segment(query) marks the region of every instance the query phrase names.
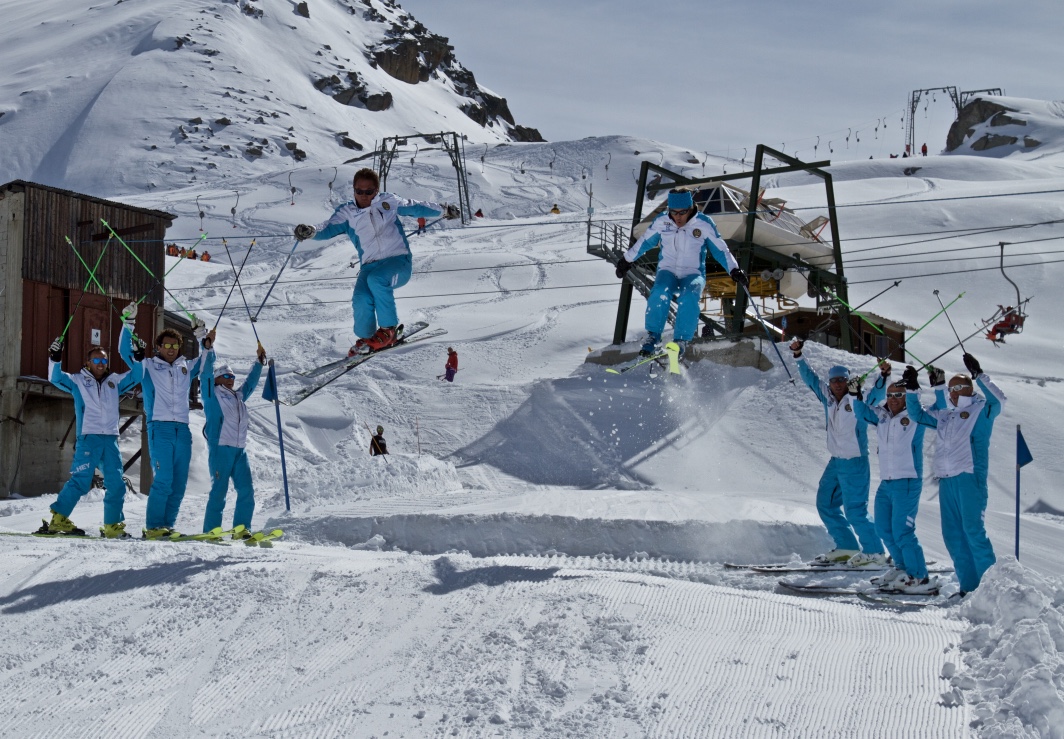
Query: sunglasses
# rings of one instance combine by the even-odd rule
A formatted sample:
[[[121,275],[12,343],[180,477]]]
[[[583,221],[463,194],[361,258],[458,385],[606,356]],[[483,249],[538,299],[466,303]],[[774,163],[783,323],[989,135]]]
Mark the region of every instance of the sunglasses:
[[[108,365],[110,361],[106,358],[94,357],[90,360],[93,365]]]
[[[689,213],[690,209],[683,208],[685,209],[669,209],[669,215],[685,215]]]
[[[906,392],[888,392],[885,397],[889,398],[898,399],[906,397]]]
[[[218,376],[220,379],[229,380],[235,380],[235,375],[226,373]]]
[[[839,383],[848,384],[848,378],[842,377],[835,377],[829,379],[829,383]]]
[[[950,392],[960,392],[966,389],[971,389],[973,386],[966,384],[958,384],[956,385],[952,385],[948,388]]]
[[[180,349],[182,344],[175,343],[163,343],[159,345],[164,349]]]
[[[377,191],[376,188],[366,190],[355,188],[353,192],[357,195],[368,196],[374,195]]]

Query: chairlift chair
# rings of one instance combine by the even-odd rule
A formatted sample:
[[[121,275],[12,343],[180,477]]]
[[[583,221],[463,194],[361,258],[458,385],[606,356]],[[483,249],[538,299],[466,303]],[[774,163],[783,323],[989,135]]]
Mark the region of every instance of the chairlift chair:
[[[1000,305],[994,315],[984,322],[984,327],[989,327],[985,337],[996,345],[1005,343],[1005,336],[1022,333],[1026,317],[1026,307],[1031,297],[1022,298],[1018,286],[1004,271],[1004,250],[1005,242],[1000,242],[1000,269],[1004,277],[1014,288],[1016,292],[1016,298],[1015,305],[1004,306]]]

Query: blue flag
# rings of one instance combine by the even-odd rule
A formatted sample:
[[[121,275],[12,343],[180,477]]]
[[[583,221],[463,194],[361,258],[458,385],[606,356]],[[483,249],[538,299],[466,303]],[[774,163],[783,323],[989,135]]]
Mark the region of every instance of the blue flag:
[[[274,364],[270,361],[268,371],[262,394],[263,399],[272,402],[276,401],[278,397]]]
[[[1033,456],[1030,451],[1019,427],[1017,427],[1017,467],[1019,468],[1024,466],[1033,461]]]

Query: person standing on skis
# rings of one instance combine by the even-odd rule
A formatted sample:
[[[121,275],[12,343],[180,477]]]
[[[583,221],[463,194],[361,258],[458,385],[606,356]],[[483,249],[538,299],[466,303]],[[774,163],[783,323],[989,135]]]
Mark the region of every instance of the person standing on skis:
[[[373,352],[390,346],[402,339],[393,291],[407,284],[412,274],[412,253],[399,216],[459,218],[461,214],[458,206],[405,199],[393,194],[379,192],[380,181],[376,172],[365,167],[356,172],[353,179],[354,201],[339,206],[327,221],[316,226],[300,224],[294,230],[296,240],[327,240],[346,233],[358,252],[361,268],[355,283],[352,300],[356,341],[347,356]]]
[[[131,367],[142,366],[143,407],[148,431],[149,454],[154,477],[149,493],[143,537],[147,539],[169,538],[175,531],[176,521],[186,489],[192,450],[192,441],[189,426],[189,399],[191,382],[200,376],[206,352],[202,350],[196,359],[188,360],[180,355],[184,339],[173,329],[165,329],[155,338],[155,355],[144,359],[144,344],[138,338],[137,351],[133,347],[132,325],[137,313],[137,304],[131,303],[123,313],[123,328],[119,342],[120,356]],[[213,343],[215,333],[197,319],[193,324],[193,334],[206,351]]]
[[[216,357],[213,345],[206,352],[202,375],[209,379],[202,384],[202,395],[206,422],[204,430],[209,452],[209,467],[212,483],[204,516],[203,533],[222,527],[223,511],[231,478],[237,495],[233,516],[233,528],[243,524],[244,530],[241,535],[234,534],[234,538],[249,538],[255,505],[253,480],[246,450],[249,419],[246,402],[257,387],[266,358],[266,351],[259,345],[257,357],[240,389],[234,389],[235,374],[226,363],[216,367]]]
[[[880,364],[880,376],[864,400],[857,398],[853,406],[858,417],[877,427],[880,482],[874,500],[874,522],[876,531],[892,558],[893,566],[884,573],[872,578],[872,583],[884,590],[915,594],[936,593],[939,588],[938,577],[929,577],[924,553],[916,535],[915,527],[922,489],[924,425],[913,421],[906,408],[906,388],[903,382],[889,384],[891,365],[885,361]],[[932,384],[944,384],[942,370],[932,370]],[[885,395],[885,405],[879,405]]]
[[[458,353],[451,347],[447,347],[448,357],[446,361],[444,379],[449,382],[453,382],[458,369]]]
[[[948,386],[948,397],[925,409],[920,407],[918,370],[908,365],[903,376],[907,390],[906,405],[909,415],[917,422],[936,429],[937,436],[933,471],[938,480],[943,540],[954,564],[961,597],[978,587],[983,575],[997,560],[985,528],[985,516],[988,500],[989,445],[994,422],[1000,414],[1007,399],[1004,394],[982,370],[979,363],[972,354],[964,353],[963,360],[971,375],[959,374],[952,377]],[[976,382],[985,395],[973,392]]]
[[[742,272],[711,218],[696,210],[691,191],[672,190],[668,194],[667,210],[651,223],[641,239],[625,252],[616,265],[616,277],[623,279],[636,260],[643,254],[656,246],[660,246],[659,260],[653,288],[648,298],[645,316],[646,338],[639,354],[648,356],[656,352],[667,320],[671,301],[676,295],[677,307],[674,328],[674,341],[679,345],[681,358],[697,327],[701,297],[706,284],[706,262],[708,250],[738,285],[748,286],[747,276]]]
[[[49,347],[49,378],[53,385],[73,396],[76,422],[76,443],[70,478],[59,493],[57,501],[50,506],[52,517],[37,533],[44,534],[85,535],[84,531],[73,524],[69,517],[78,502],[91,488],[95,471],[99,467],[103,474],[106,491],[104,499],[104,526],[99,530],[104,538],[126,538],[123,507],[126,488],[123,476],[123,465],[118,443],[119,433],[119,405],[123,394],[131,390],[141,381],[142,371],[140,364],[131,364],[132,369],[124,373],[110,372],[108,352],[100,346],[89,347],[84,367],[75,375],[63,372],[60,363],[62,359],[62,337],[58,337]]]
[[[383,426],[379,425],[376,428],[376,434],[371,437],[370,452],[371,456],[386,455],[388,454],[387,445],[384,435],[384,431]]]
[[[828,382],[823,382],[802,356],[803,340],[795,339],[790,346],[803,380],[814,393],[824,407],[827,435],[827,446],[831,457],[819,482],[816,499],[817,510],[835,544],[834,549],[815,558],[816,563],[825,565],[845,563],[855,567],[877,567],[886,564],[883,546],[868,515],[870,476],[867,442],[867,422],[854,412],[854,402],[861,393],[859,378],[850,379],[848,368],[838,365],[829,368]]]

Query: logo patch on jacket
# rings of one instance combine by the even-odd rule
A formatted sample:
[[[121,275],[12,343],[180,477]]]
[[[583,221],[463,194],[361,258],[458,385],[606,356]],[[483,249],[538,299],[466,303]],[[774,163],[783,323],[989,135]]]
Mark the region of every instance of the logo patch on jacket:
[[[386,202],[381,202],[381,207],[385,210],[390,210],[390,203]]]
[[[181,368],[182,374],[187,375],[188,372],[186,367],[182,366]]]
[[[115,387],[115,385],[113,381],[108,380],[107,384],[110,388],[114,389]]]
[[[692,233],[694,237],[695,238],[699,238],[703,235],[702,234],[701,230],[696,228],[697,229],[694,229]]]
[[[970,413],[967,411],[963,411],[959,414],[962,419],[967,419],[970,417]]]
[[[845,411],[848,412],[852,412],[852,408],[851,404],[847,403],[847,404],[844,408]]]
[[[900,424],[904,427],[906,427],[911,424],[910,423],[910,419],[907,417],[905,417],[900,420]]]

